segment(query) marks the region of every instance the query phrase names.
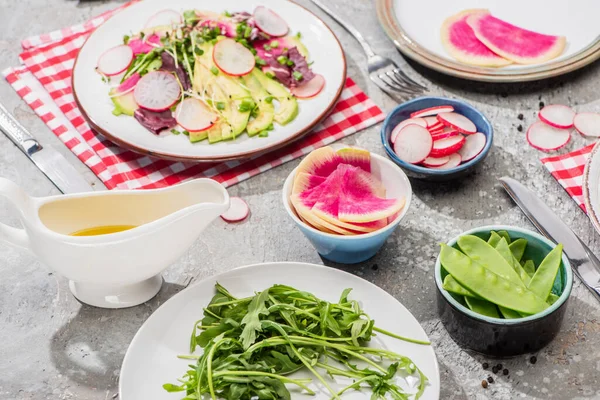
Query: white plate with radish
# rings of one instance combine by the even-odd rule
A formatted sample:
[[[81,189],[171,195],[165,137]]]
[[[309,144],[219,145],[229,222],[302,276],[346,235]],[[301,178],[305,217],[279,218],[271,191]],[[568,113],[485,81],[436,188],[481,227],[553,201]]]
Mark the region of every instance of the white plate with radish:
[[[73,72],[73,93],[82,113],[92,128],[120,146],[137,152],[171,160],[198,162],[225,161],[252,157],[281,147],[311,131],[335,105],[345,84],[346,63],[343,51],[336,37],[323,21],[304,8],[292,2],[273,0],[225,0],[215,3],[202,3],[192,0],[175,0],[166,4],[158,0],[147,0],[133,5],[117,14],[97,29],[88,39],[79,53]],[[202,42],[211,46],[201,64],[209,72],[199,79],[195,64],[188,68],[183,60],[175,68],[183,68],[192,79],[187,85],[177,70],[168,71],[162,53],[151,66],[140,63],[140,58],[158,48],[165,47],[165,34],[188,23],[190,16],[185,10],[200,10],[202,24],[207,19],[218,21],[219,39]],[[247,13],[252,19],[252,37],[264,39],[256,56],[239,42],[239,25],[226,25],[233,18],[225,12]],[[255,81],[244,80],[260,68],[265,76],[281,84],[285,92],[275,92],[280,88],[271,88],[262,80],[258,86],[267,89],[263,93],[249,85]],[[275,116],[270,125],[257,117],[262,99],[272,105]],[[296,68],[303,58],[315,76],[303,82],[303,74]],[[287,106],[281,106],[286,92],[297,102],[297,110],[286,114]],[[286,68],[292,73],[291,84],[283,85],[279,78]],[[275,66],[261,64],[265,57],[275,57],[281,65],[281,71]],[[194,60],[204,55],[202,44],[195,43]],[[239,124],[238,115],[230,110],[249,114],[245,123]],[[226,89],[221,99],[211,85]],[[139,65],[145,70],[140,76],[131,70]],[[292,48],[296,48],[302,57],[292,59]],[[240,86],[246,97],[233,96]],[[227,86],[230,82],[241,83],[238,88]],[[124,45],[124,36],[129,36],[128,45]],[[135,115],[141,109],[146,115]],[[178,52],[169,47],[171,55]],[[119,107],[114,103],[114,99],[119,99]],[[264,115],[270,116],[266,106]],[[213,85],[213,77],[219,82]]]
[[[390,113],[382,127],[381,138],[389,157],[404,169],[409,176],[426,179],[448,179],[461,176],[485,158],[492,144],[493,136],[492,126],[483,114],[467,103],[450,99],[434,97],[423,97],[402,104]]]
[[[444,73],[472,80],[503,82],[516,82],[542,79],[570,72],[589,64],[600,57],[600,27],[597,23],[597,17],[600,13],[600,3],[595,0],[581,0],[574,2],[559,0],[530,0],[526,1],[508,0],[467,0],[415,2],[410,0],[375,0],[379,19],[385,31],[405,55],[428,67]]]

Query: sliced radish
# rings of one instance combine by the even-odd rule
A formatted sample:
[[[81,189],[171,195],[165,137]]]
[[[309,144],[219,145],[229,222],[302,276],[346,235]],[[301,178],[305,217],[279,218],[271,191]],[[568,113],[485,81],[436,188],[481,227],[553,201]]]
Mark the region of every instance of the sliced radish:
[[[539,120],[530,126],[527,132],[527,140],[532,147],[545,152],[557,150],[565,146],[570,140],[571,136],[569,130],[561,129],[550,126]]]
[[[445,106],[440,106],[432,107],[421,110],[411,113],[410,117],[412,118],[438,115],[440,113],[449,113],[454,111],[454,107],[447,105]]]
[[[401,129],[405,127],[406,125],[413,124],[419,125],[423,127],[426,127],[426,122],[424,119],[420,118],[411,118],[403,121],[398,124],[393,130],[390,136],[390,140],[393,144],[395,141],[397,136]]]
[[[538,117],[542,121],[549,125],[554,127],[563,129],[567,129],[572,127],[574,122],[575,113],[570,107],[562,105],[548,105],[540,110]]]
[[[423,162],[427,157],[431,151],[433,144],[433,140],[427,129],[419,125],[413,124],[409,124],[402,128],[397,135],[394,145],[394,150],[400,159],[411,164],[417,164]]]
[[[145,25],[145,28],[149,28],[161,26],[169,26],[178,25],[182,23],[182,17],[181,13],[171,9],[167,9],[158,12],[149,18]]]
[[[426,116],[428,117],[423,117],[427,124],[427,128],[429,128],[439,123],[436,116]]]
[[[474,158],[481,153],[485,146],[487,141],[487,137],[483,133],[479,132],[474,134],[466,136],[466,140],[464,145],[458,152],[461,156],[463,162],[467,162]]]
[[[246,219],[249,213],[249,208],[246,202],[242,199],[238,197],[230,197],[230,208],[223,214],[221,216],[222,219],[228,222],[238,222]]]
[[[439,167],[444,165],[448,163],[451,157],[447,156],[442,156],[444,157],[427,157],[422,163],[423,166],[428,167]]]
[[[271,10],[263,6],[258,6],[254,11],[253,16],[257,27],[262,31],[267,34],[271,36],[279,37],[288,34],[289,28],[285,20]]]
[[[581,134],[587,136],[596,137],[600,137],[600,114],[594,113],[580,113],[575,116],[574,121],[574,126],[577,131]]]
[[[452,112],[446,113],[441,113],[437,115],[438,120],[442,122],[446,126],[448,126],[457,130],[462,133],[469,134],[476,133],[477,129],[474,123],[464,116],[460,114]]]
[[[175,118],[178,124],[190,132],[198,132],[210,128],[216,121],[218,117],[212,110],[201,101],[195,98],[187,98],[178,105],[175,112]]]
[[[152,111],[160,111],[168,109],[178,101],[180,96],[180,86],[176,78],[170,73],[162,71],[155,71],[148,73],[139,80],[134,89],[134,97],[139,106]]]
[[[433,142],[433,146],[429,156],[434,157],[440,157],[449,155],[455,153],[460,150],[463,146],[465,142],[465,137],[461,135],[458,135],[436,141]]]
[[[134,57],[132,49],[126,45],[119,45],[108,50],[102,54],[98,60],[97,68],[100,73],[109,76],[117,75],[125,71],[131,63]]]
[[[229,75],[240,76],[248,74],[253,70],[256,61],[254,56],[249,49],[245,47],[241,44],[230,38],[219,41],[214,47],[213,52],[213,60],[219,69]]]
[[[441,129],[445,128],[444,127],[444,124],[439,121],[438,120],[437,123],[427,127],[430,131]],[[437,120],[437,116],[436,119]]]
[[[325,79],[321,74],[316,74],[310,81],[305,84],[301,86],[295,87],[290,90],[292,94],[299,98],[304,99],[315,97],[317,95],[321,92],[325,85]]]
[[[436,134],[432,134],[432,137],[434,141],[442,140],[451,137],[460,135],[459,131],[453,130],[446,131],[445,130],[441,132]]]
[[[449,161],[445,164],[441,166],[437,167],[432,167],[432,169],[442,170],[446,170],[454,168],[460,165],[462,161],[460,154],[456,153],[452,153],[454,154],[449,155]]]

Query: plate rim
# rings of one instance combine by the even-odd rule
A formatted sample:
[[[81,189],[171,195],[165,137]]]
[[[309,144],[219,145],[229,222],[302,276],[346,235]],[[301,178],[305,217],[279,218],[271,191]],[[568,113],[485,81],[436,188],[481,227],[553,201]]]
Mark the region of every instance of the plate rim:
[[[383,292],[383,294],[399,304],[406,309],[409,314],[413,317],[423,331],[430,342],[432,341],[422,325],[408,308],[402,303],[388,292],[377,285],[361,277],[339,269],[312,263],[290,261],[278,262],[266,262],[250,264],[237,267],[216,274],[210,275],[175,294],[156,309],[149,316],[138,329],[129,344],[126,351],[120,368],[118,389],[120,398],[123,397],[123,368],[131,355],[130,350],[139,339],[141,333],[154,315],[167,304],[179,296],[182,296],[186,291],[190,291],[197,286],[204,284],[209,280],[218,279],[220,276],[237,271],[250,269],[268,265],[278,266],[285,265],[293,265],[314,268],[321,270],[325,269],[334,271],[336,273],[363,281],[368,286],[376,290]],[[428,346],[433,354],[433,365],[439,384],[437,395],[438,400],[441,394],[441,378],[439,364],[433,343]]]
[[[91,129],[102,135],[107,139],[118,146],[139,154],[166,160],[180,162],[208,163],[209,162],[223,162],[250,158],[268,153],[282,148],[303,137],[310,132],[329,115],[338,102],[347,81],[347,60],[346,55],[339,39],[332,29],[322,19],[309,9],[293,1],[288,1],[293,6],[301,7],[319,21],[334,38],[342,56],[343,69],[341,82],[332,100],[323,111],[316,116],[305,128],[301,129],[284,139],[274,143],[264,148],[255,150],[243,151],[227,156],[221,156],[217,155],[209,156],[189,156],[179,155],[167,152],[156,151],[152,151],[131,143],[116,136],[104,129],[90,117],[79,100],[75,86],[75,74],[81,51],[86,45],[88,41],[97,31],[102,26],[111,20],[112,16],[101,24],[88,36],[78,52],[73,65],[71,80],[71,86],[74,99],[77,106],[85,121],[89,124]],[[127,8],[128,10],[145,3],[140,2]]]
[[[465,79],[484,82],[507,83],[534,81],[553,77],[572,72],[592,63],[600,58],[600,36],[593,42],[579,52],[566,59],[534,67],[524,72],[517,72],[507,69],[498,69],[470,66],[452,60],[448,60],[434,54],[414,41],[402,28],[400,24],[393,15],[391,11],[395,9],[394,0],[375,0],[376,11],[379,22],[386,34],[403,54],[419,64],[441,73]]]
[[[598,141],[592,149],[588,157],[584,170],[582,186],[584,202],[585,206],[586,206],[587,214],[592,223],[593,226],[597,233],[600,234],[600,220],[592,204],[591,205],[590,184],[589,175],[591,170],[591,166],[594,161],[594,157],[597,155],[600,150],[600,141]],[[598,190],[598,182],[595,183],[596,190]]]

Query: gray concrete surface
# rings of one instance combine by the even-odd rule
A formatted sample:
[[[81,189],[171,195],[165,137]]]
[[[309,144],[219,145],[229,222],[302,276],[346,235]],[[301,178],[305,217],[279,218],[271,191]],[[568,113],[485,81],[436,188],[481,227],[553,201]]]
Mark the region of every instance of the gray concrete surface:
[[[544,169],[538,158],[543,155],[528,146],[516,126],[533,123],[539,102],[577,105],[578,110],[600,111],[600,63],[551,81],[522,85],[487,85],[447,78],[418,67],[408,67],[409,74],[428,86],[431,94],[466,99],[485,113],[493,122],[496,134],[494,147],[479,172],[455,184],[437,185],[414,182],[414,203],[405,221],[375,258],[355,267],[332,265],[367,279],[391,293],[407,307],[423,325],[434,345],[441,368],[442,399],[600,399],[600,306],[579,282],[575,283],[562,331],[553,343],[538,353],[536,365],[529,363],[530,354],[501,361],[511,375],[499,377],[488,389],[481,388],[481,380],[489,375],[480,366],[486,358],[458,347],[449,337],[436,314],[433,267],[439,243],[467,229],[478,226],[498,223],[532,227],[499,187],[496,178],[505,175],[516,177],[538,193],[596,252],[600,251],[600,239],[583,213]],[[0,243],[0,399],[76,399],[103,400],[117,398],[120,366],[130,340],[147,317],[186,284],[241,265],[269,261],[298,261],[323,263],[316,252],[288,218],[280,202],[280,187],[297,162],[292,162],[231,188],[229,193],[246,198],[252,212],[250,219],[240,225],[228,225],[220,220],[211,225],[183,258],[165,272],[166,283],[158,296],[146,304],[126,310],[102,310],[80,304],[71,296],[65,279],[51,271],[30,254]],[[21,38],[80,22],[119,4],[112,2],[61,0],[0,0],[0,69],[17,64]],[[0,175],[13,180],[37,197],[59,193],[56,189],[4,136],[0,135]],[[378,25],[371,0],[332,0],[330,5],[359,26],[377,50],[403,62]],[[93,183],[95,178],[54,136],[3,80],[0,84],[0,101],[46,145],[56,146]],[[340,27],[325,17],[342,41],[348,58],[349,74],[387,112],[396,104],[368,81],[365,72],[365,59],[358,45]],[[344,140],[383,155],[378,125]],[[18,225],[15,209],[3,201],[0,207],[0,221]],[[575,134],[567,149],[577,149],[587,141]],[[523,123],[516,118],[520,112],[526,117]],[[299,2],[315,10],[307,0]]]

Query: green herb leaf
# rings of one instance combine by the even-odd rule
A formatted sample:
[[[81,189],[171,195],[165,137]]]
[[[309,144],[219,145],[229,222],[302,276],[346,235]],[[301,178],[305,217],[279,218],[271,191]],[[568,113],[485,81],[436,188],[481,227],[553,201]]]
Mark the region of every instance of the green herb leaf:
[[[298,81],[301,81],[303,78],[303,74],[297,71],[294,71],[292,74],[294,79]]]
[[[123,38],[123,44],[127,45],[128,44],[130,39],[130,35],[124,35]]]
[[[269,290],[265,290],[258,295],[254,297],[248,306],[248,312],[244,317],[241,322],[244,327],[242,334],[240,336],[240,340],[244,348],[247,349],[256,341],[257,332],[262,331],[262,326],[260,318],[260,315],[270,315],[265,303],[268,299],[269,294]]]
[[[219,73],[219,71],[217,67],[213,66],[212,66],[210,70],[214,75],[218,75]]]

